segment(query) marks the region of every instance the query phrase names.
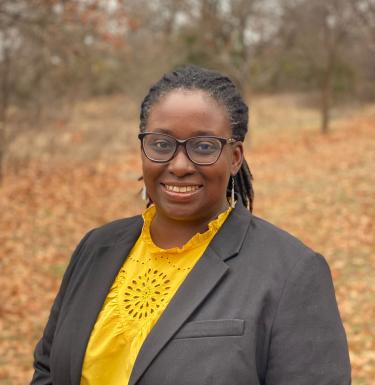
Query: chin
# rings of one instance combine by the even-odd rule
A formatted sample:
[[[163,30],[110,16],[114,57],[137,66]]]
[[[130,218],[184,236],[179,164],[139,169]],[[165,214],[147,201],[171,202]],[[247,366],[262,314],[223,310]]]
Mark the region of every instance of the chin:
[[[156,204],[156,206],[161,212],[165,217],[175,221],[180,221],[201,222],[202,224],[209,221],[213,219],[222,211],[221,209],[213,210],[213,207],[194,206],[186,204],[174,204],[170,203],[160,205]]]
[[[200,209],[195,209],[185,204],[186,205],[180,204],[182,205],[167,205],[159,206],[160,210],[162,211],[165,216],[173,220],[183,221],[187,221],[198,220],[201,218],[202,210]]]

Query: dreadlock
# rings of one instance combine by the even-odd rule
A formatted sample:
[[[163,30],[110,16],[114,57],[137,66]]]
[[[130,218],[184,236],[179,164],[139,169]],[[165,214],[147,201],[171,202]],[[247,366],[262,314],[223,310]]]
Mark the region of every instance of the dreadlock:
[[[236,139],[243,142],[248,129],[248,107],[233,82],[226,76],[214,71],[206,69],[193,65],[189,65],[166,74],[156,83],[151,88],[141,104],[140,115],[140,132],[145,131],[152,106],[164,96],[170,92],[177,89],[188,90],[201,90],[205,92],[226,108],[229,118],[232,131],[232,136]],[[252,175],[245,158],[239,171],[234,177],[235,192],[240,196],[243,203],[251,212],[253,208],[254,193],[252,183]],[[229,180],[227,190],[229,192],[231,188],[231,182]]]

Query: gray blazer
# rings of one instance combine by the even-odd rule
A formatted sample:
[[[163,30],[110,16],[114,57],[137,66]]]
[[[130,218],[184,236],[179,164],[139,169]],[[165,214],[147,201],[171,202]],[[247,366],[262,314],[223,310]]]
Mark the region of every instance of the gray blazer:
[[[350,366],[346,338],[337,306],[329,268],[323,257],[315,253],[289,234],[252,215],[239,202],[177,292],[145,341],[138,356],[130,378],[129,385],[325,385],[351,384]],[[86,347],[98,314],[115,277],[139,235],[143,224],[141,215],[111,223],[89,232],[79,244],[66,271],[43,335],[35,350],[35,371],[31,385],[79,385],[82,365]]]

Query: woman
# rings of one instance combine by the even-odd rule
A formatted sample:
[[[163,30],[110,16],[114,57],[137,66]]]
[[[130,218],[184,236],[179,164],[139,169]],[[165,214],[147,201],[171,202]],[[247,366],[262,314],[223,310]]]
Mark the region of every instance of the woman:
[[[193,66],[188,66],[166,75],[152,87],[142,103],[140,119],[143,177],[151,206],[140,216],[116,221],[88,233],[79,244],[71,259],[42,338],[35,349],[35,371],[32,384],[77,385],[110,385],[257,384],[297,385],[350,384],[350,367],[345,334],[338,311],[329,269],[324,259],[287,233],[252,215],[253,193],[250,171],[243,156],[243,143],[248,127],[248,109],[235,86],[228,78],[218,73]]]

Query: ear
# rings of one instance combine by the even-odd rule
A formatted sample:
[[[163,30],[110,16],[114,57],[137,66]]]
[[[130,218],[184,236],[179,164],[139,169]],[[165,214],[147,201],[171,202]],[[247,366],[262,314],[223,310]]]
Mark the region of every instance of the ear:
[[[242,164],[244,156],[243,153],[244,152],[243,147],[243,143],[239,141],[232,145],[232,154],[231,175],[233,176],[237,174]]]

